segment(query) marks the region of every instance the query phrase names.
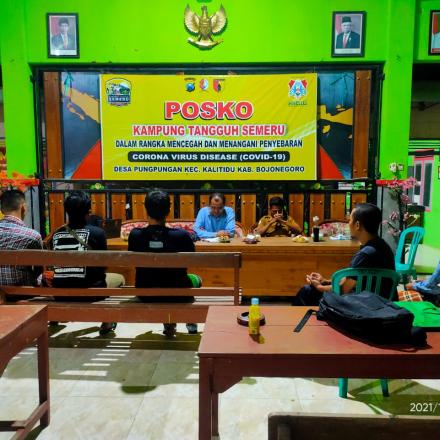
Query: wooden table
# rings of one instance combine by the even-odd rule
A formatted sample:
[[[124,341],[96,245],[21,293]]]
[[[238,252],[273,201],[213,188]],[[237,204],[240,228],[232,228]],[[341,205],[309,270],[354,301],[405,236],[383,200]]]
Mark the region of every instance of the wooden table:
[[[304,315],[308,307],[289,307],[271,306],[262,308],[267,324],[261,328],[261,334],[264,339],[264,344],[254,340],[248,335],[248,329],[237,324],[236,317],[239,312],[247,311],[246,307],[210,307],[199,349],[199,440],[211,439],[211,435],[218,435],[218,395],[237,383],[244,377],[306,377],[329,378],[345,377],[350,378],[440,378],[440,333],[428,333],[428,347],[419,349],[406,346],[388,346],[385,350],[347,337],[312,316],[300,333],[294,333],[293,329]]]
[[[0,305],[0,374],[2,374],[9,361],[22,350],[30,345],[36,340],[38,349],[39,405],[25,421],[0,421],[0,431],[17,431],[12,439],[24,439],[38,420],[43,428],[49,425],[49,382],[48,349],[47,311],[45,306],[31,305]]]
[[[229,251],[242,253],[242,267],[240,271],[240,282],[242,289],[242,294],[246,296],[294,296],[305,281],[305,275],[311,272],[318,272],[329,278],[333,272],[343,268],[348,267],[354,254],[359,250],[359,242],[350,240],[338,241],[327,240],[317,243],[294,243],[290,237],[263,237],[258,244],[247,244],[237,238],[232,239],[230,243],[212,243],[201,241],[196,242],[196,251],[213,252],[222,252]],[[190,272],[196,273],[202,277],[204,286],[221,287],[231,285],[232,273],[226,269],[221,270],[194,268],[189,268]],[[108,249],[113,250],[127,250],[127,242],[119,238],[108,239]],[[134,272],[124,273],[129,283],[134,283]],[[108,271],[117,269],[112,268]]]

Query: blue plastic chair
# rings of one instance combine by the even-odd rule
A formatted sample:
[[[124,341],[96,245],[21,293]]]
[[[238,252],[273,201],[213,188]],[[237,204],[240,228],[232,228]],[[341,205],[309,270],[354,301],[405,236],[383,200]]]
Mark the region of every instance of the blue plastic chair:
[[[414,226],[415,227],[410,227],[402,231],[396,251],[395,258],[395,262],[396,272],[398,272],[404,284],[408,283],[408,276],[410,275],[416,278],[416,271],[414,268],[414,262],[418,246],[426,231],[422,227]],[[405,264],[405,245],[406,239],[409,234],[413,234],[411,242],[409,246],[407,260]]]
[[[392,280],[392,284],[389,295],[389,299],[391,300],[393,296],[400,278],[399,274],[393,270],[385,269],[350,268],[337,271],[332,276],[332,291],[341,295],[342,291],[340,283],[343,278],[350,277],[356,277],[356,284],[354,293],[359,293],[364,290],[365,290],[379,294],[383,280],[388,279]],[[343,398],[347,398],[348,386],[348,378],[339,378],[339,396]],[[388,382],[387,379],[380,379],[382,393],[385,398],[389,396]]]

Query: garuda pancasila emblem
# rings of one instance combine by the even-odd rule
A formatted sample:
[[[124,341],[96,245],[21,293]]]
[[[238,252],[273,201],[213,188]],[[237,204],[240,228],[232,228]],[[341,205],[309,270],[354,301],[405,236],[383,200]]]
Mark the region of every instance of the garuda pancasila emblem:
[[[197,40],[193,38],[188,38],[188,42],[202,49],[209,49],[224,41],[221,39],[213,41],[212,34],[218,34],[225,28],[227,20],[226,12],[222,5],[220,7],[218,11],[210,17],[208,14],[207,6],[203,5],[201,8],[203,14],[199,16],[190,9],[189,5],[187,5],[184,15],[184,22],[188,31],[198,36]]]

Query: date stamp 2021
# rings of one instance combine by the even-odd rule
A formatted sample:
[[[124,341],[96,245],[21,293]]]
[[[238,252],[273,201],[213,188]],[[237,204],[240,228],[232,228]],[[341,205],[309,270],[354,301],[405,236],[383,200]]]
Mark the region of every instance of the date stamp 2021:
[[[434,401],[430,401],[432,402],[410,402],[410,406],[409,411],[412,413],[437,414],[436,413],[438,410],[440,413],[440,401],[436,402]]]

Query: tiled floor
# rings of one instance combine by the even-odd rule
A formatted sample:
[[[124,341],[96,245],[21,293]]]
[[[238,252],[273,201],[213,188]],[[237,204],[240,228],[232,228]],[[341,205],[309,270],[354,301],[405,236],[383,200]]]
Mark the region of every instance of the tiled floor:
[[[103,338],[98,335],[96,324],[68,323],[51,329],[50,356],[51,398],[51,425],[41,432],[37,426],[28,438],[67,440],[121,439],[186,440],[197,439],[198,407],[198,360],[196,352],[200,336],[188,336],[183,325],[178,326],[178,337],[170,342],[161,335],[162,326],[151,324],[119,324],[114,338]],[[336,379],[247,378],[220,396],[220,439],[267,439],[267,413],[277,411],[327,412],[369,414],[411,414],[411,402],[439,402],[436,416],[440,414],[440,380],[390,380],[391,398],[382,398],[378,381],[364,380],[349,380],[350,399],[339,399]],[[0,420],[25,418],[37,403],[38,389],[36,377],[36,348],[28,348],[10,363],[0,380]],[[11,433],[0,433],[0,440],[11,438]]]

